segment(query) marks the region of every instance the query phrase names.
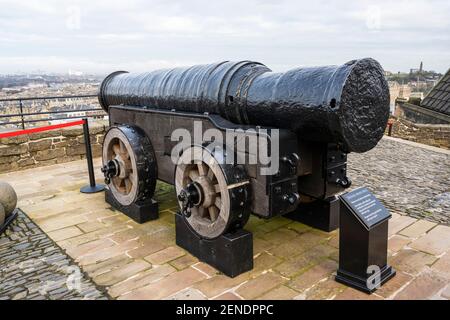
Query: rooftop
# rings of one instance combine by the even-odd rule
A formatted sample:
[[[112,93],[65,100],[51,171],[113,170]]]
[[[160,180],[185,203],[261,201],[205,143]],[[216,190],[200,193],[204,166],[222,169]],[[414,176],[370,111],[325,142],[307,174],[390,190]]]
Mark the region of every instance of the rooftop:
[[[421,104],[422,107],[438,112],[443,113],[450,116],[450,68],[446,73],[432,89],[427,95],[424,99]]]
[[[353,187],[365,185],[375,193],[391,211],[393,216],[389,223],[389,262],[397,271],[397,276],[370,296],[333,281],[338,259],[338,231],[326,233],[282,217],[264,221],[253,216],[244,228],[254,233],[254,269],[235,278],[228,278],[213,268],[201,262],[175,244],[174,212],[178,210],[173,187],[158,182],[156,197],[160,204],[160,219],[142,224],[138,224],[119,212],[112,209],[104,200],[104,194],[81,194],[78,189],[87,183],[86,162],[81,160],[1,174],[0,179],[12,183],[19,196],[18,206],[24,212],[5,235],[0,236],[0,269],[2,278],[13,280],[0,284],[0,299],[19,298],[57,298],[62,296],[71,298],[168,299],[450,299],[450,151],[384,137],[376,148],[365,154],[349,154],[349,175],[353,180]],[[38,274],[31,283],[27,271],[20,272],[4,266],[14,257],[28,254],[21,262],[36,258],[27,246],[23,246],[23,238],[50,246],[42,249],[46,256],[53,257],[53,250],[68,264],[78,265],[85,274],[86,290],[75,296],[55,285],[48,291],[31,290],[29,285],[39,286],[54,272],[45,268],[36,269]],[[100,158],[95,159],[96,174],[100,183]]]

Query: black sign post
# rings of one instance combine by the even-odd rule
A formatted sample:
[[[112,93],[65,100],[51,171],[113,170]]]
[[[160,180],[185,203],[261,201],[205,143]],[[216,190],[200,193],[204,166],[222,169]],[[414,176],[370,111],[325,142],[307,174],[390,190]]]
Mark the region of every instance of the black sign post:
[[[339,265],[336,277],[336,281],[340,282],[370,294],[395,275],[395,270],[387,264],[388,221],[392,215],[389,212],[373,194],[366,188],[359,188],[340,196],[341,203],[340,208]]]

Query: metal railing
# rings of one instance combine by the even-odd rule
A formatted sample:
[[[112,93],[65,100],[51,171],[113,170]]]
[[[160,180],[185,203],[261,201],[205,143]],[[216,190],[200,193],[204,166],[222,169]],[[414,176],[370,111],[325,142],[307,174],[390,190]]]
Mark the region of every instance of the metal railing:
[[[63,100],[62,102],[67,102],[67,99],[74,99],[76,100],[90,98],[95,98],[98,96],[94,94],[87,95],[70,95],[60,96],[28,97],[20,98],[0,99],[0,129],[3,129],[7,126],[14,125],[17,129],[18,127],[25,129],[27,124],[34,124],[40,122],[45,122],[62,120],[84,118],[93,118],[102,117],[107,115],[101,107],[87,108],[65,109],[61,106],[61,110],[34,112],[31,110],[23,110],[26,108],[31,108],[32,106],[25,106],[23,102],[28,101]],[[6,114],[1,113],[5,106],[7,103],[9,107],[13,104],[16,104],[18,112],[14,113]],[[12,119],[15,121],[5,121],[2,119]],[[91,104],[99,105],[97,100]],[[84,113],[81,115],[74,115],[74,113],[80,113],[80,112]],[[36,116],[41,116],[46,115],[47,117],[42,118]],[[53,117],[53,115],[64,115],[62,116]],[[15,120],[14,118],[19,119],[21,120]]]

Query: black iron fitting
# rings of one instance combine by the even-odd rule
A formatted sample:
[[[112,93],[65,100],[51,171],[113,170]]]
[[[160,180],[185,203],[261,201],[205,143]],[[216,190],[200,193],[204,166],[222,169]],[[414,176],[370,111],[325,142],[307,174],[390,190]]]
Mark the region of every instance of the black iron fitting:
[[[109,161],[108,162],[106,165],[101,168],[102,173],[103,172],[105,179],[105,183],[108,184],[110,183],[112,178],[116,176],[120,175],[120,168],[119,164],[117,160],[114,159]]]
[[[177,197],[178,199],[182,204],[182,214],[187,217],[191,217],[191,211],[190,209],[194,206],[200,205],[202,200],[201,189],[199,186],[197,186],[195,182],[187,185],[185,189],[181,190]]]

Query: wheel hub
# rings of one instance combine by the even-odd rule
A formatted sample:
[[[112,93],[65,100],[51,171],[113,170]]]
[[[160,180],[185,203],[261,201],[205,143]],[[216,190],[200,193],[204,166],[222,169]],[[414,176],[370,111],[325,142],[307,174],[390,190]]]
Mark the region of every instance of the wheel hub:
[[[239,225],[249,217],[245,208],[248,191],[241,193],[237,192],[247,190],[249,182],[241,174],[237,179],[237,168],[220,163],[217,159],[224,159],[224,154],[220,151],[215,152],[200,146],[193,146],[184,150],[178,161],[175,176],[175,184],[181,211],[184,215],[188,223],[196,233],[202,237],[211,239],[215,238]]]

